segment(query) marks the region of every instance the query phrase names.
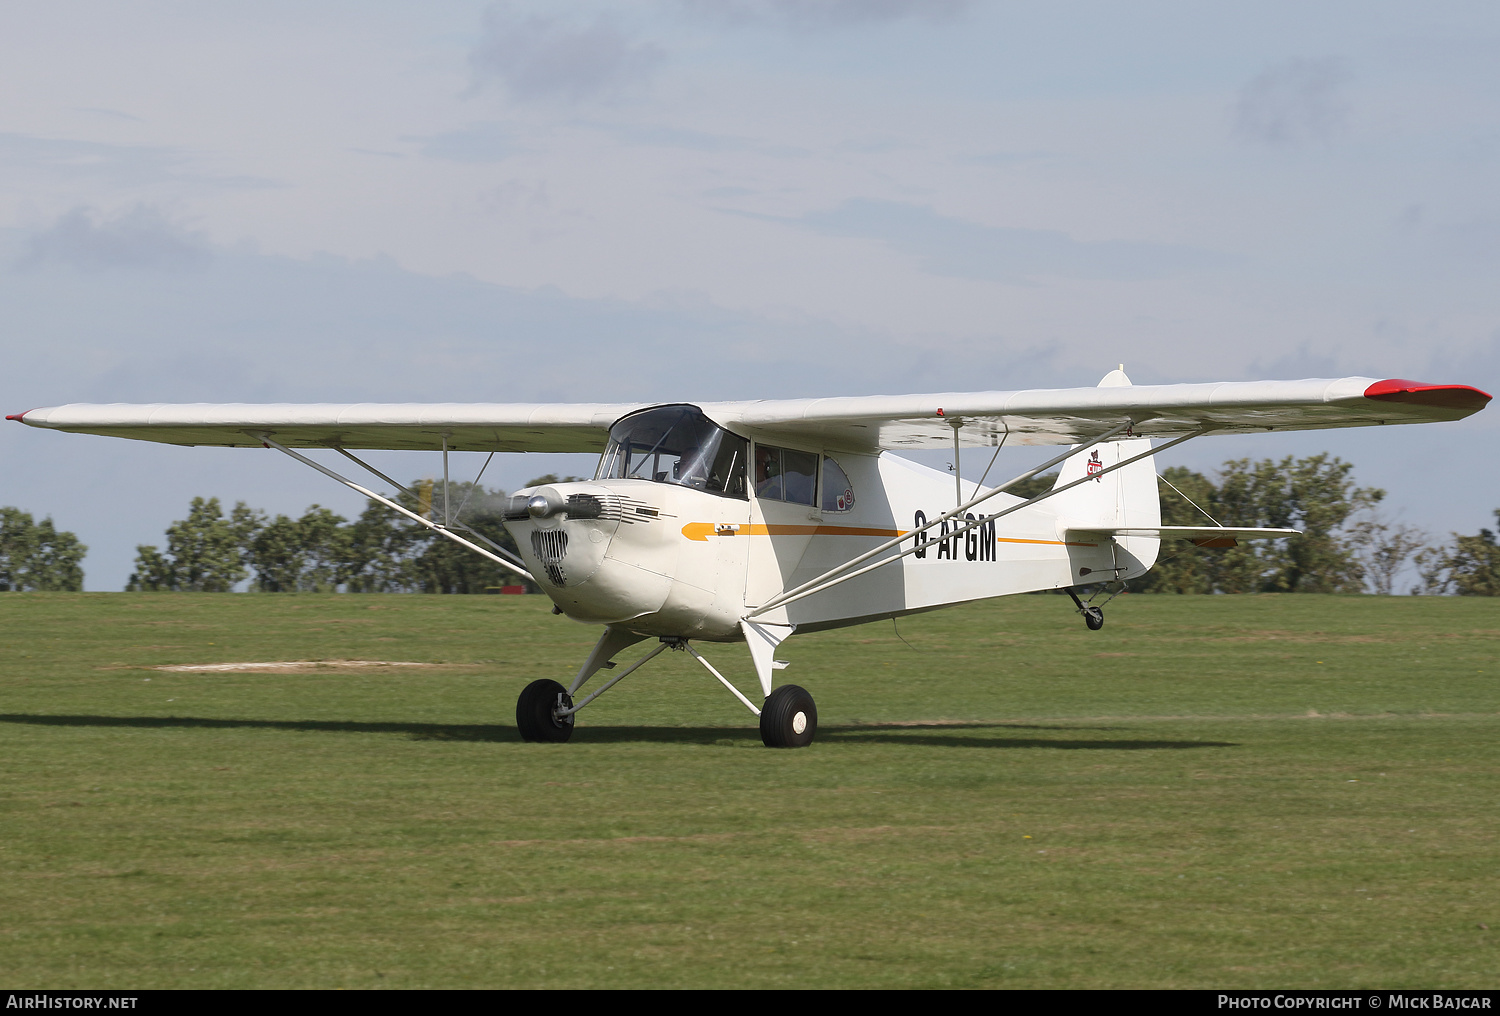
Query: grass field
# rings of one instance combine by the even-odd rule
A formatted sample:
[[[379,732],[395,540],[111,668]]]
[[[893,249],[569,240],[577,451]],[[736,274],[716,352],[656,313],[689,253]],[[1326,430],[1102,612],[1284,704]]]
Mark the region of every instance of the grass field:
[[[550,613],[543,597],[0,594],[0,981],[15,987],[823,986],[828,987],[1495,987],[1500,974],[1500,602],[1467,599],[1287,596],[1118,598],[1102,632],[1088,632],[1064,597],[1028,596],[938,612],[892,623],[794,638],[780,653],[819,703],[820,739],[805,751],[763,749],[752,717],[684,654],[668,653],[587,708],[569,745],[521,744],[513,727],[515,694],[539,675],[568,680],[596,633]],[[171,664],[320,659],[410,660],[438,667],[176,674],[152,668]],[[707,655],[747,690],[755,685],[744,647],[706,647]]]

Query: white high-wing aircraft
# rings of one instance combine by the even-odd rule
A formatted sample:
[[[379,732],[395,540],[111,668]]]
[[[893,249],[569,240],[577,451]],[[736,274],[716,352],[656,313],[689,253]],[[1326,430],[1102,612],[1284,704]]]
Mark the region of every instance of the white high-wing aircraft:
[[[1093,388],[689,404],[65,405],[6,417],[39,428],[181,444],[275,448],[537,583],[567,616],[605,629],[568,687],[547,678],[532,682],[518,698],[517,725],[527,741],[566,741],[578,710],[665,649],[686,650],[757,716],[767,746],[805,746],[817,731],[814,699],[797,685],[773,686],[776,647],[793,633],[841,627],[1002,595],[1042,590],[1067,590],[1091,630],[1103,625],[1101,606],[1079,599],[1078,586],[1114,591],[1152,567],[1164,538],[1227,547],[1242,539],[1296,535],[1292,530],[1162,526],[1153,454],[1201,435],[1461,420],[1484,407],[1492,397],[1472,387],[1362,378],[1135,386],[1120,368]],[[294,450],[330,448],[400,488],[351,453],[351,449],[441,449],[447,481],[449,451],[603,452],[593,481],[541,485],[514,494],[504,515],[522,561],[452,519],[426,519]],[[1069,450],[996,487],[961,480],[957,469],[962,451],[1008,445],[1070,445]],[[760,707],[719,673],[691,643],[747,641],[764,702]],[[621,650],[650,638],[659,644],[576,704],[572,697]],[[952,448],[954,476],[884,452],[919,448]],[[1027,501],[1003,491],[1056,465],[1062,466],[1054,488]]]

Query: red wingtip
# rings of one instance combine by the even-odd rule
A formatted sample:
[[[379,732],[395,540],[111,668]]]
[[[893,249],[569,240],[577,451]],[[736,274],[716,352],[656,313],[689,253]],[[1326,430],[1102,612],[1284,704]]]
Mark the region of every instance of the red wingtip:
[[[28,411],[16,414],[8,415],[6,416],[6,420],[22,422],[25,415],[32,410],[28,410]]]
[[[1462,385],[1433,385],[1401,379],[1389,379],[1376,382],[1365,390],[1365,397],[1385,401],[1474,412],[1480,410],[1491,400],[1492,396],[1474,387]]]

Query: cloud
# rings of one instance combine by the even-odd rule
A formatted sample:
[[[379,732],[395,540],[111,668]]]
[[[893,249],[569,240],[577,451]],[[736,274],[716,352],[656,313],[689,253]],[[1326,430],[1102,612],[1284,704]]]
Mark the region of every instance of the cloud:
[[[935,275],[974,279],[1021,281],[1036,277],[1106,280],[1131,280],[1162,277],[1234,264],[1235,258],[1221,253],[1184,246],[1125,240],[1078,241],[1059,231],[987,226],[941,216],[928,207],[856,198],[828,211],[810,213],[792,221],[824,235],[878,240],[901,253],[917,258],[925,270]]]
[[[562,19],[537,15],[519,17],[503,4],[497,4],[485,14],[482,39],[470,54],[471,65],[480,77],[498,79],[513,97],[525,100],[561,99],[573,102],[608,96],[645,78],[665,57],[665,51],[651,43],[632,43],[612,20],[604,15],[582,26]]]
[[[203,265],[211,256],[208,246],[201,234],[189,231],[173,223],[157,209],[143,204],[110,219],[105,219],[94,209],[79,207],[66,213],[50,226],[27,237],[15,266],[23,269],[58,264],[94,271],[118,268],[134,268],[178,270]]]
[[[118,145],[70,139],[54,139],[14,133],[0,133],[0,168],[44,173],[49,179],[102,180],[118,186],[138,186],[169,182],[190,182],[237,188],[263,188],[280,186],[273,181],[251,176],[205,174],[188,169],[193,154],[183,149],[140,145]]]
[[[389,258],[355,261],[323,254],[304,260],[203,243],[147,207],[107,221],[81,208],[38,235],[0,229],[0,246],[32,251],[32,271],[0,273],[0,349],[10,358],[0,384],[7,406],[61,401],[494,400],[546,401],[756,397],[843,394],[900,386],[910,380],[911,368],[887,369],[905,340],[820,319],[773,317],[724,309],[695,294],[661,294],[648,301],[576,298],[549,287],[531,290],[487,283],[464,276],[433,277],[405,270]],[[201,269],[189,274],[73,271],[72,266],[104,267],[148,261],[170,264],[177,258],[204,258]],[[693,354],[706,344],[742,352],[734,370]],[[994,343],[984,355],[1003,365],[1010,351]],[[855,359],[854,350],[885,355]]]
[[[1400,212],[1394,222],[1394,235],[1402,250],[1428,261],[1435,270],[1450,274],[1460,265],[1482,270],[1489,270],[1489,266],[1500,259],[1500,217],[1482,214],[1456,219],[1435,220],[1421,204],[1410,204]]]
[[[1335,57],[1314,59],[1295,58],[1267,69],[1244,86],[1233,109],[1235,132],[1245,140],[1275,146],[1288,146],[1330,139],[1345,128],[1350,106],[1340,90],[1350,77],[1341,60]]]
[[[77,111],[115,120],[122,120],[141,123],[146,122],[143,118],[120,110],[104,107],[74,107]]]
[[[755,143],[745,138],[716,134],[695,130],[664,126],[613,124],[599,124],[626,144],[709,152],[745,151],[757,148]]]
[[[499,123],[478,123],[462,129],[429,136],[407,137],[402,140],[421,142],[421,154],[432,158],[465,163],[491,163],[505,160],[520,151],[511,133]]]
[[[794,30],[844,28],[914,19],[936,22],[946,21],[958,16],[974,5],[972,0],[681,0],[681,6],[692,15],[703,19],[732,23],[761,23]]]

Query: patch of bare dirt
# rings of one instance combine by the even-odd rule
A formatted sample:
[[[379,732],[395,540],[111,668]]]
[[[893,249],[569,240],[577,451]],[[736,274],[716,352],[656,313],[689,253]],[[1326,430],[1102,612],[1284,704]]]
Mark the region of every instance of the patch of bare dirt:
[[[461,665],[402,661],[333,659],[335,660],[270,661],[167,665],[152,668],[159,671],[215,673],[250,672],[304,673],[328,670],[346,670],[380,668],[427,668],[465,666]]]

